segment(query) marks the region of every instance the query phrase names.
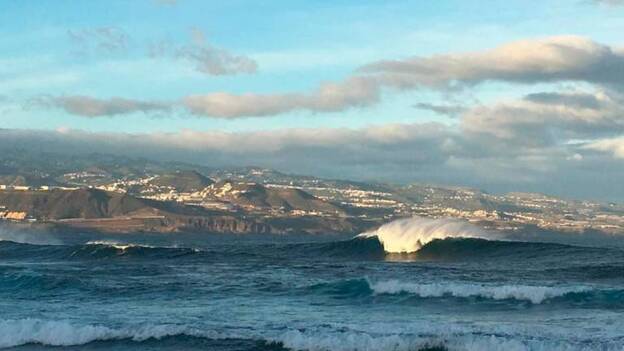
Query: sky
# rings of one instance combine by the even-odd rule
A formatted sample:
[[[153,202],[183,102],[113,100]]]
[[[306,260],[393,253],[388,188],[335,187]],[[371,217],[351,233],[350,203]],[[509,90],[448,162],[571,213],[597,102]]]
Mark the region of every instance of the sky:
[[[68,153],[99,152],[189,162],[218,167],[255,165],[293,173],[335,178],[406,183],[412,182],[470,186],[493,192],[530,191],[566,197],[624,202],[624,38],[624,0],[468,1],[236,1],[150,0],[120,1],[0,0],[0,145]]]

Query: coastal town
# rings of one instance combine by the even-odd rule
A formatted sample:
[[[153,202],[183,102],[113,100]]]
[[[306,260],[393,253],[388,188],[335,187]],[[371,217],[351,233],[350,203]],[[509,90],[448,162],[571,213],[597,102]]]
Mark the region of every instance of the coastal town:
[[[0,185],[0,221],[35,222],[45,220],[67,221],[73,218],[45,218],[25,208],[12,208],[2,193],[40,194],[50,192],[71,192],[83,189],[91,189],[158,202],[177,205],[189,209],[199,209],[216,213],[263,218],[354,219],[371,226],[399,218],[414,216],[433,218],[459,218],[491,229],[512,231],[531,226],[547,230],[580,232],[594,230],[609,233],[624,233],[624,206],[612,203],[602,203],[560,199],[542,194],[526,193],[492,194],[471,188],[415,184],[404,186],[328,180],[318,178],[287,175],[269,169],[247,168],[235,171],[218,170],[205,175],[193,170],[179,170],[159,174],[147,172],[137,176],[115,177],[109,172],[80,171],[63,173],[55,184],[30,185],[23,181]]]

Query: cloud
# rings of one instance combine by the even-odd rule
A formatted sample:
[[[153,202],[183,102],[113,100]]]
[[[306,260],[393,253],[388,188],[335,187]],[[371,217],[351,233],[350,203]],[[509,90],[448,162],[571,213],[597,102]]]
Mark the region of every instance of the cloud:
[[[480,84],[490,81],[498,81],[514,83],[536,83],[562,81],[578,81],[608,85],[624,84],[624,53],[582,37],[572,36],[562,36],[542,39],[512,42],[489,51],[415,58],[405,60],[376,62],[363,67],[354,75],[340,82],[324,83],[313,93],[255,94],[250,93],[238,95],[222,92],[187,97],[184,104],[198,115],[222,117],[267,116],[298,110],[308,110],[314,112],[332,112],[379,103],[381,90],[387,88],[403,90],[414,89],[443,89]],[[458,106],[437,106],[419,103],[416,107],[451,115],[460,113],[462,108]],[[549,98],[549,96],[532,96],[532,100]]]
[[[444,126],[436,123],[422,124],[409,124],[387,125],[361,129],[331,128],[309,129],[287,129],[268,131],[244,132],[201,131],[185,130],[179,132],[130,134],[124,133],[97,133],[68,129],[60,129],[56,131],[0,130],[0,149],[24,144],[36,150],[44,149],[50,152],[79,153],[102,152],[129,156],[202,163],[209,161],[211,165],[218,166],[264,165],[306,173],[324,173],[335,176],[343,172],[347,175],[358,169],[370,169],[376,176],[403,164],[412,164],[427,172],[427,166],[443,163],[450,148],[448,140],[454,134]]]
[[[579,93],[569,93],[547,92],[543,92],[537,93],[528,94],[525,98],[527,101],[539,104],[548,105],[566,105],[572,107],[591,109],[599,109],[602,105],[601,101],[605,100],[605,96],[599,97],[593,94]]]
[[[401,60],[388,60],[371,63],[361,68],[360,72],[379,76],[384,85],[405,89],[411,89],[420,87],[441,88],[468,86],[491,81],[498,81],[514,83],[532,83],[566,81],[581,81],[602,84],[624,84],[624,54],[606,45],[600,44],[587,38],[575,36],[559,36],[533,40],[524,40],[512,42],[490,50],[470,53],[437,55],[428,57],[417,57]]]
[[[155,57],[163,56],[186,60],[194,64],[196,70],[204,74],[217,76],[243,74],[252,74],[257,72],[258,68],[257,62],[247,56],[234,54],[226,50],[212,46],[208,41],[205,34],[197,28],[193,28],[191,32],[192,36],[192,40],[190,44],[177,47],[173,44],[167,41],[161,41],[153,43],[150,48],[150,56]]]
[[[591,139],[614,135],[624,132],[624,107],[621,97],[615,93],[604,91],[598,91],[593,93],[581,92],[554,92],[531,94],[519,100],[511,100],[497,103],[491,106],[478,106],[466,112],[461,118],[460,126],[465,133],[484,134],[517,145],[551,145],[574,139]]]
[[[402,90],[426,88],[441,89],[482,83],[495,80],[516,83],[533,83],[563,81],[579,81],[604,84],[624,84],[624,55],[620,52],[582,37],[566,36],[513,42],[491,50],[483,52],[415,58],[399,61],[381,61],[364,66],[354,75],[340,82],[324,83],[315,91],[308,94],[296,93],[274,94],[244,94],[238,95],[222,92],[192,96],[186,99],[185,104],[195,114],[220,117],[269,116],[296,110],[307,110],[315,112],[330,112],[341,111],[351,108],[371,105],[380,101],[380,93],[383,87]],[[416,106],[447,114],[460,113],[461,108],[422,104]]]
[[[128,99],[117,97],[106,99],[100,99],[79,95],[71,96],[47,97],[42,97],[31,102],[31,104],[40,105],[50,105],[62,109],[71,114],[86,117],[91,117],[112,116],[140,112],[144,113],[169,111],[172,107],[167,104],[163,103]]]
[[[604,139],[591,142],[583,146],[584,149],[599,151],[603,152],[607,152],[611,154],[615,157],[624,159],[624,136],[614,138]]]
[[[128,49],[130,37],[124,30],[118,27],[96,27],[94,28],[86,28],[78,30],[68,30],[67,34],[75,48],[75,53],[82,56],[99,53],[105,53],[109,54],[116,53],[125,53]]]
[[[459,105],[442,105],[427,103],[418,103],[413,106],[418,109],[427,110],[434,112],[438,114],[447,116],[453,118],[466,111],[467,107]]]
[[[289,92],[269,94],[245,93],[237,94],[221,91],[193,94],[181,99],[179,103],[195,115],[207,117],[230,118],[277,115],[298,110],[316,113],[343,111],[349,109],[373,105],[379,102],[384,89],[399,90],[422,89],[444,90],[475,85],[492,81],[530,84],[563,81],[574,81],[590,83],[611,89],[624,86],[624,53],[586,38],[575,36],[562,36],[533,40],[515,41],[487,51],[376,62],[364,66],[352,75],[340,81],[322,83],[312,92]],[[167,42],[154,43],[151,48],[151,56],[171,56],[186,59],[194,63],[198,71],[211,75],[223,75],[255,72],[257,68],[256,62],[244,56],[237,56],[209,45],[201,31],[195,29],[193,44],[177,48]],[[438,106],[422,103],[415,106],[450,115],[460,113],[462,108],[458,106]],[[539,103],[555,97],[546,95],[526,97],[527,102]],[[579,103],[592,103],[589,101],[580,101],[578,97],[571,97]]]
[[[0,130],[0,152],[11,153],[16,148],[27,150],[43,150],[71,155],[95,152],[173,161],[189,162],[218,167],[257,165],[293,173],[360,180],[381,180],[397,182],[431,182],[482,187],[491,191],[540,191],[569,196],[615,198],[624,196],[624,189],[619,186],[624,169],[624,163],[613,162],[610,156],[584,146],[564,142],[546,145],[516,145],[509,148],[506,141],[480,134],[462,132],[460,128],[436,123],[408,123],[372,126],[356,129],[346,128],[288,129],[248,132],[197,131],[189,130],[169,133],[142,133],[138,134],[91,132],[68,129],[53,131],[19,130]]]
[[[341,111],[347,108],[367,106],[378,101],[380,97],[377,85],[371,80],[364,78],[354,77],[339,83],[324,83],[314,92],[310,94],[293,93],[283,94],[246,94],[238,95],[227,93],[214,93],[203,95],[193,95],[184,99],[183,103],[193,114],[211,117],[228,118],[233,118],[253,116],[269,116],[297,110],[306,110],[314,112],[328,112]]]
[[[624,0],[591,0],[593,3],[601,5],[615,6],[619,6],[624,5]]]
[[[341,111],[347,107],[366,106],[379,101],[379,92],[376,85],[365,79],[353,78],[340,84],[330,83],[322,84],[319,89],[312,94],[250,94],[237,95],[226,93],[214,93],[203,95],[191,95],[179,101],[167,102],[144,101],[117,97],[106,99],[101,99],[83,95],[63,96],[54,97],[48,96],[37,98],[29,102],[28,106],[38,106],[60,108],[70,114],[85,117],[100,117],[121,115],[126,113],[168,111],[176,107],[186,108],[192,114],[205,117],[230,119],[245,117],[273,115],[298,110],[305,110],[315,112],[324,112]]]

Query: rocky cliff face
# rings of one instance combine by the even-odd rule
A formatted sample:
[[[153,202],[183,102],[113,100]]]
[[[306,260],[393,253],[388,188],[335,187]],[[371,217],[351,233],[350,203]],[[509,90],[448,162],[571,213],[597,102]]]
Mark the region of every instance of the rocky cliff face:
[[[278,234],[280,231],[265,223],[256,220],[239,218],[231,216],[213,216],[209,217],[177,217],[170,221],[172,226],[179,231],[193,231],[215,233],[257,234]]]

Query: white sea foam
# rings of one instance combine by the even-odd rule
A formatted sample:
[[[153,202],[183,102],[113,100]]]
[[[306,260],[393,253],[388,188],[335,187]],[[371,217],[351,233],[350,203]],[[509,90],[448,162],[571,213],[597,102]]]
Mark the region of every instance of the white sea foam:
[[[173,249],[183,249],[190,250],[194,252],[201,252],[202,250],[198,248],[182,247],[176,245],[168,246],[156,246],[144,244],[132,243],[126,243],[107,240],[93,240],[85,243],[85,245],[99,245],[111,247],[121,251],[125,251],[130,248],[136,248],[134,247],[143,248],[150,248]]]
[[[24,319],[20,320],[4,320],[0,321],[0,348],[6,348],[31,343],[39,343],[47,345],[60,346],[78,345],[101,339],[107,339],[121,337],[120,333],[106,327],[90,325],[76,327],[65,321],[43,321],[35,319]]]
[[[455,219],[433,219],[417,217],[397,220],[383,225],[374,231],[363,233],[358,236],[366,238],[377,237],[383,246],[385,251],[391,253],[405,253],[416,252],[425,245],[435,239],[455,238],[477,238],[494,240],[502,238],[496,233],[489,233],[467,222]]]
[[[0,320],[0,348],[5,348],[34,343],[53,346],[63,346],[80,345],[99,340],[111,340],[130,339],[134,341],[142,341],[150,339],[160,339],[168,336],[185,335],[208,337],[215,339],[220,338],[220,334],[199,331],[199,329],[176,325],[147,325],[115,329],[100,325],[78,325],[65,321],[47,321],[31,318],[15,320]]]
[[[440,297],[444,296],[465,297],[479,297],[497,300],[512,299],[529,301],[535,304],[539,304],[548,299],[565,295],[571,293],[578,292],[591,291],[590,287],[577,286],[575,287],[556,287],[524,285],[491,285],[468,283],[416,283],[402,282],[394,280],[369,283],[370,287],[375,294],[393,294],[408,293],[424,297]]]
[[[112,247],[116,249],[124,251],[130,248],[137,247],[150,248],[154,248],[153,246],[141,244],[131,243],[122,243],[113,241],[101,240],[92,240],[94,241],[89,241],[85,244],[88,245],[99,245]]]
[[[484,332],[468,326],[459,326],[453,323],[441,325],[424,321],[415,321],[407,325],[392,327],[381,325],[371,325],[372,330],[335,326],[311,327],[300,329],[291,329],[285,332],[265,331],[235,331],[225,334],[196,327],[180,325],[144,325],[132,327],[112,328],[100,325],[77,325],[67,321],[47,321],[36,319],[21,319],[19,320],[0,320],[0,348],[8,348],[29,344],[39,344],[51,346],[66,346],[83,345],[95,341],[119,340],[126,339],[139,342],[151,339],[160,339],[171,336],[184,335],[214,339],[227,339],[231,338],[255,340],[263,339],[270,342],[276,342],[291,350],[320,351],[405,351],[441,345],[452,351],[474,351],[507,350],[513,351],[544,350],[622,350],[624,343],[621,338],[614,338],[609,335],[588,339],[576,339],[573,335],[568,335],[565,329],[559,330],[554,334],[547,333],[537,338],[535,332],[528,333],[520,330],[509,330],[505,326],[495,327],[496,331]]]
[[[547,351],[585,351],[602,350],[609,351],[622,350],[624,343],[620,340],[586,340],[578,341],[573,338],[567,339],[552,340],[520,335],[502,335],[443,332],[437,335],[422,335],[391,333],[375,333],[354,331],[318,333],[314,332],[293,330],[286,333],[274,340],[281,343],[290,350],[322,351],[410,351],[441,346],[450,351]]]

